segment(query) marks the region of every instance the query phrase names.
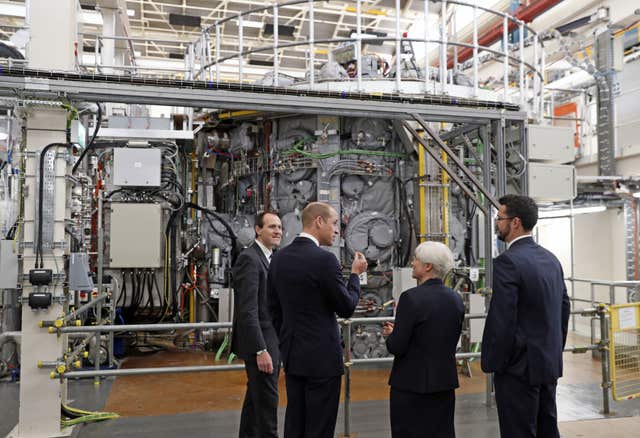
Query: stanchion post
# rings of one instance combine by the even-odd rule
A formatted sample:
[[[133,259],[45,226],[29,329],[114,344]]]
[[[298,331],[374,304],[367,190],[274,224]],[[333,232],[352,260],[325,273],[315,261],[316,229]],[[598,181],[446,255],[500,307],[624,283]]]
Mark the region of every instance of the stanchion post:
[[[344,322],[344,340],[345,344],[344,348],[345,360],[345,382],[344,405],[344,437],[351,437],[350,428],[350,379],[351,357],[351,321],[347,318]]]
[[[601,355],[602,377],[603,412],[606,416],[610,413],[609,396],[609,389],[611,385],[610,379],[609,358],[610,351],[609,348],[608,324],[607,315],[607,307],[603,304],[598,305],[598,315],[600,319],[600,337],[599,348]]]

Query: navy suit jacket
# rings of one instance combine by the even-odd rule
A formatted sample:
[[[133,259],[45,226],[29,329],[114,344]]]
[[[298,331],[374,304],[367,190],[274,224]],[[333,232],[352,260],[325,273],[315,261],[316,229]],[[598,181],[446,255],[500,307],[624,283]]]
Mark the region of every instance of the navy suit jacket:
[[[483,372],[507,373],[523,378],[533,385],[555,383],[562,374],[562,352],[565,346],[570,312],[570,304],[560,263],[552,253],[535,243],[532,238],[524,238],[513,243],[510,248],[494,260],[493,293],[483,335],[481,364]]]
[[[395,356],[389,382],[391,388],[418,393],[432,393],[454,389],[459,386],[455,356],[457,344],[461,333],[465,310],[463,301],[458,294],[443,284],[442,280],[431,279],[418,286],[402,293],[396,308],[395,324],[393,331],[386,341],[387,349]]]
[[[268,294],[269,306],[274,325],[279,335],[281,356],[285,372],[292,375],[308,377],[329,377],[343,375],[343,358],[340,333],[335,314],[346,319],[352,316],[358,301],[360,292],[358,275],[352,274],[345,286],[339,262],[333,254],[319,247],[310,239],[298,236],[293,242],[273,255],[268,274]]]

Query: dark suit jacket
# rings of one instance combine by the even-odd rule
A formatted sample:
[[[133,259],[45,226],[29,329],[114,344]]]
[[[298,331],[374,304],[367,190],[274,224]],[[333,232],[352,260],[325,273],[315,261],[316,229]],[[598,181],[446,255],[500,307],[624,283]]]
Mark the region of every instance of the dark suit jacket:
[[[234,302],[233,332],[231,350],[241,358],[248,359],[254,356],[259,351],[267,348],[272,356],[278,357],[273,350],[278,348],[277,336],[273,326],[267,303],[267,283],[268,261],[259,246],[255,242],[239,255],[232,271],[233,285],[235,297]]]
[[[352,316],[359,298],[359,280],[357,275],[352,274],[346,286],[339,263],[333,254],[319,247],[310,239],[298,236],[291,244],[275,253],[272,259],[268,276],[269,304],[274,323],[279,336],[281,354],[285,372],[293,375],[311,377],[327,377],[343,375],[343,360],[340,333],[335,314],[344,318]]]
[[[532,385],[555,383],[562,374],[562,353],[566,340],[570,310],[570,302],[568,297],[560,263],[552,253],[535,243],[532,238],[524,238],[513,243],[509,249],[494,260],[493,293],[483,335],[481,364],[484,372],[507,373],[524,378]]]
[[[387,349],[395,356],[389,382],[391,388],[418,393],[431,393],[454,389],[459,386],[455,359],[456,347],[461,333],[465,310],[461,296],[443,284],[442,280],[430,279],[419,286],[403,292],[396,307],[395,325],[393,331],[386,341]]]

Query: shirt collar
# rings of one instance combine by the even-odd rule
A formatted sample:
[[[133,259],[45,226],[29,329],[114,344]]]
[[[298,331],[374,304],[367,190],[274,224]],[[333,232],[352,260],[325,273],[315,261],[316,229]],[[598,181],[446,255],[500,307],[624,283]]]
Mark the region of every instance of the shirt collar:
[[[316,246],[320,246],[319,243],[318,239],[313,236],[313,235],[303,232],[302,231],[299,235],[299,237],[302,237],[307,238],[313,241],[316,245]]]
[[[257,239],[256,238],[255,242],[262,251],[264,254],[268,262],[269,261],[270,263],[270,258],[272,254],[272,250],[269,249],[265,246]]]
[[[532,235],[530,234],[525,234],[514,239],[506,245],[508,250],[516,241],[526,238],[532,238]]]

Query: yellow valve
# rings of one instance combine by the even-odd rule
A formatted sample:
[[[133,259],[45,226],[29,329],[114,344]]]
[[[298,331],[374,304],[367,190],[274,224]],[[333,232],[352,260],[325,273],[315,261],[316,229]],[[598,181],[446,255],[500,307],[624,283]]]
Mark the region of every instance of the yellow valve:
[[[88,358],[89,356],[89,352],[85,351],[83,353],[83,358]]]
[[[78,369],[81,368],[81,362],[82,361],[78,360],[76,361],[75,361],[73,365],[74,365],[74,367]]]
[[[54,379],[56,379],[56,373],[52,371],[50,374],[50,378],[53,380]]]
[[[44,323],[43,321],[39,321],[38,323],[38,327],[41,328],[43,328],[44,324]]]
[[[53,327],[49,327],[48,329],[48,333],[52,334],[56,332],[56,329]]]
[[[75,323],[76,326],[81,326],[82,324],[81,320],[76,320]]]
[[[56,372],[57,370],[58,374],[63,374],[66,370],[66,366],[63,364],[61,364],[56,367]]]
[[[37,366],[38,368],[42,368],[43,366],[43,365],[42,361],[38,360],[40,361],[37,361]]]
[[[58,319],[54,322],[54,326],[57,328],[59,328],[63,326],[64,322],[62,319]]]
[[[65,359],[65,362],[68,356],[67,354],[64,354],[63,357],[64,361]]]

